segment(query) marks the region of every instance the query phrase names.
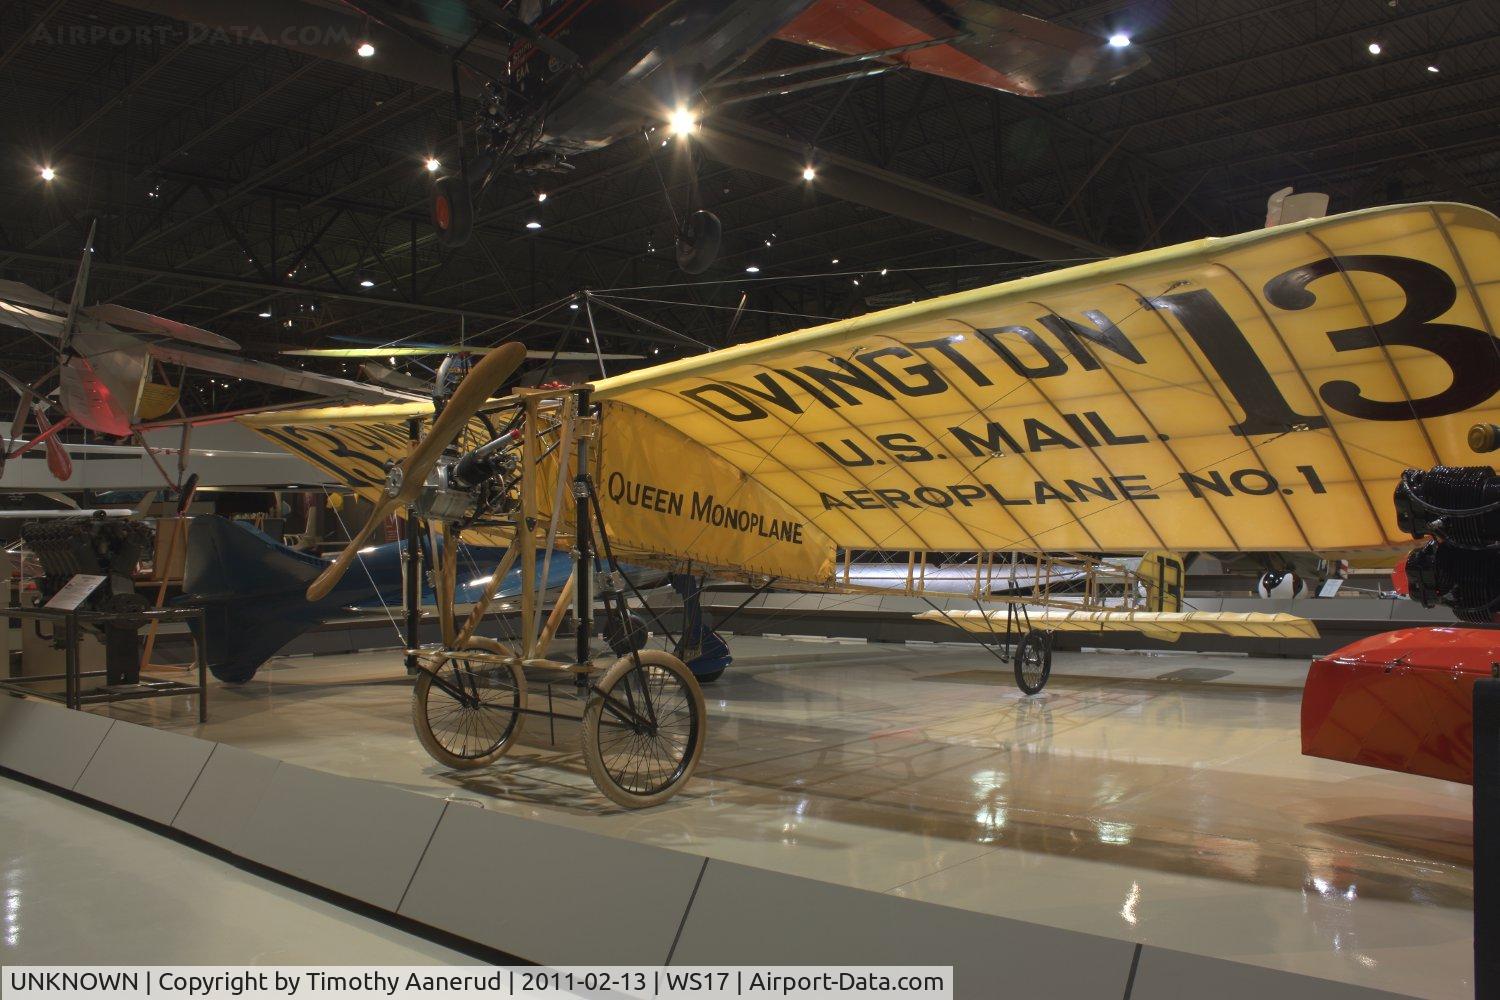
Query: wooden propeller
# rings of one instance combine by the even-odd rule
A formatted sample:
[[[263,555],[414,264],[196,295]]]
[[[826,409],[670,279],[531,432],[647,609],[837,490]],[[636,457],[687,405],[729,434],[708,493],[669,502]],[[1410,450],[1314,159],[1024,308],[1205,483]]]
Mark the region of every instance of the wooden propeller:
[[[473,415],[501,386],[526,357],[525,347],[518,343],[509,343],[491,351],[473,367],[458,386],[427,433],[388,480],[385,494],[363,527],[334,560],[309,586],[306,593],[309,601],[319,601],[334,588],[354,561],[375,527],[395,510],[410,503],[418,494],[431,470],[448,446],[457,438]]]

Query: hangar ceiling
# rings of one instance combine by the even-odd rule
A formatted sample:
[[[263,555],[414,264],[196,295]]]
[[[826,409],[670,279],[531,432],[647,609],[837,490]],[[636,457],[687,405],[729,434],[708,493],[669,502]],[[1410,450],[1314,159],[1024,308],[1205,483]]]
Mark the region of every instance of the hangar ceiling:
[[[710,119],[696,146],[701,200],[725,221],[721,261],[697,280],[676,270],[659,168],[680,211],[691,179],[681,147],[634,141],[576,158],[568,174],[510,178],[486,198],[472,242],[445,253],[427,232],[428,156],[454,162],[453,104],[428,62],[384,37],[377,58],[361,61],[343,43],[319,48],[283,31],[337,6],[294,0],[223,4],[146,0],[14,0],[0,7],[0,95],[6,109],[0,161],[0,275],[65,293],[90,219],[100,221],[96,279],[100,297],[208,327],[239,340],[254,355],[327,343],[331,335],[453,340],[463,321],[472,340],[515,334],[540,347],[584,348],[581,315],[564,301],[582,288],[603,289],[633,315],[596,310],[603,348],[664,359],[697,350],[666,330],[714,347],[1100,255],[1258,227],[1267,195],[1285,185],[1330,192],[1335,212],[1402,200],[1455,199],[1493,209],[1500,169],[1500,9],[1487,0],[1013,0],[1008,6],[1104,34],[1125,30],[1151,54],[1150,66],[1110,87],[1035,101],[905,72],[735,106]],[[7,370],[30,379],[52,363],[36,337],[4,331]],[[221,405],[257,405],[273,390],[194,377],[194,390]],[[804,51],[774,40],[753,57],[751,69],[797,62]],[[811,152],[823,176],[809,186],[794,167]]]

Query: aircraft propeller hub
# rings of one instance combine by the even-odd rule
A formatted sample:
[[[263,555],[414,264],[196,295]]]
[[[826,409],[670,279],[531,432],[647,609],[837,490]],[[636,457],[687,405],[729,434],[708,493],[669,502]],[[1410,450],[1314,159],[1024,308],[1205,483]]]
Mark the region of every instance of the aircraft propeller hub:
[[[399,495],[404,484],[404,477],[403,470],[398,464],[388,470],[385,483],[385,492],[388,497],[394,498]]]

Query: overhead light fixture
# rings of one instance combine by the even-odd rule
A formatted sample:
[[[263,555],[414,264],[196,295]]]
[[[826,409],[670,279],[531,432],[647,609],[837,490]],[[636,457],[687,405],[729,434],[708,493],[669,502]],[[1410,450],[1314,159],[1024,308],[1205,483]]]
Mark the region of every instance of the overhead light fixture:
[[[43,180],[49,182],[55,179],[56,174],[53,168],[49,166],[44,166],[41,170],[41,176]]]
[[[373,280],[367,278],[360,281],[360,286],[364,288],[369,288],[374,287],[375,283]]]
[[[1427,72],[1436,74],[1440,72],[1440,69],[1436,64],[1426,66]]]
[[[543,227],[540,221],[532,220],[525,223],[525,228],[532,230],[537,230]]]
[[[570,304],[569,308],[573,310],[577,310],[579,308],[578,304],[575,302]]]
[[[659,347],[653,347],[652,352],[653,355],[658,355],[660,350]]]
[[[259,318],[263,318],[264,319],[272,317],[272,313],[268,310],[264,310],[258,313]]]
[[[881,276],[885,276],[889,270],[886,268],[882,268],[879,272]]]
[[[838,265],[840,262],[840,258],[831,258],[831,265]]]
[[[754,274],[759,273],[760,269],[757,265],[752,264],[746,267],[745,270],[747,273]]]
[[[1382,51],[1381,43],[1372,41],[1368,46],[1368,50],[1371,55],[1379,55]]]
[[[374,56],[376,51],[375,47],[368,41],[363,41],[356,50],[359,56],[363,58],[369,58]]]
[[[683,136],[689,135],[697,128],[698,122],[696,115],[686,106],[679,106],[672,111],[668,121],[669,127],[674,135]]]
[[[546,201],[548,196],[547,192],[543,191],[538,191],[536,197],[539,204]]]
[[[428,172],[435,173],[440,169],[440,161],[433,157],[429,157],[426,161],[425,165]]]
[[[803,180],[809,182],[813,181],[816,176],[816,170],[811,166],[805,166],[801,175]]]
[[[1122,49],[1131,45],[1131,37],[1127,34],[1117,32],[1108,37],[1108,44],[1112,47],[1118,49]]]

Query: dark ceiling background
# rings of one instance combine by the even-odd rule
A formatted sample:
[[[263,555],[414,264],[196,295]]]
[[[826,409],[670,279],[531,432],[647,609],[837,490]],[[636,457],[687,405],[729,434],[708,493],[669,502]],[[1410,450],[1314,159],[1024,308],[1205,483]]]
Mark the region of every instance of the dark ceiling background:
[[[380,73],[381,57],[356,66],[188,25],[156,12],[96,0],[10,0],[0,11],[0,275],[66,294],[89,220],[98,219],[97,297],[202,325],[237,339],[255,357],[293,346],[328,346],[330,334],[453,340],[463,320],[471,341],[519,335],[537,347],[585,349],[583,313],[565,300],[587,286],[636,315],[594,307],[603,346],[664,359],[698,351],[666,330],[717,346],[1059,265],[833,197],[795,176],[769,177],[702,157],[700,197],[726,224],[722,261],[699,279],[684,278],[672,262],[670,218],[655,170],[666,172],[679,210],[688,196],[682,149],[632,141],[576,159],[568,175],[508,179],[485,200],[474,240],[456,252],[442,252],[426,227],[427,156],[454,163],[454,116],[448,93]],[[1493,209],[1500,166],[1500,4],[1487,0],[1011,0],[1010,7],[1104,34],[1126,30],[1151,55],[1151,65],[1111,87],[1034,101],[907,72],[731,107],[721,117],[822,152],[842,155],[1056,231],[1066,241],[1121,252],[1258,227],[1268,194],[1285,185],[1330,192],[1334,212],[1403,200],[1454,199]],[[35,336],[0,329],[5,368],[25,378],[42,374],[52,359]],[[273,395],[248,383],[216,388],[202,375],[195,388],[219,405],[253,405]],[[260,3],[187,5],[256,26]],[[774,41],[754,56],[751,67],[796,62],[805,52]],[[49,185],[38,174],[45,163],[59,172]]]

